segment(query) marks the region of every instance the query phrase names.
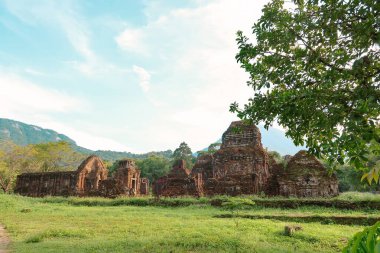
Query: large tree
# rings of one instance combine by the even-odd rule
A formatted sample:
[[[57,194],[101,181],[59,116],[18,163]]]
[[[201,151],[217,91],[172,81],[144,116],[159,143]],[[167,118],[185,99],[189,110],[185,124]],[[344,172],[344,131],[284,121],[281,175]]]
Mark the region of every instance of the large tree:
[[[306,145],[312,154],[327,158],[331,164],[349,162],[357,168],[366,167],[370,151],[368,147],[370,142],[380,143],[379,126],[380,104],[380,53],[379,49],[380,37],[380,2],[376,0],[300,0],[286,3],[282,0],[273,0],[264,7],[262,16],[252,27],[257,42],[253,43],[241,32],[236,33],[239,51],[235,58],[250,75],[248,83],[255,91],[254,95],[242,109],[236,102],[232,104],[230,110],[241,118],[255,123],[264,122],[266,127],[277,122],[286,129],[286,135],[292,138],[296,145]],[[378,181],[379,170],[372,169],[368,179]]]
[[[192,153],[191,149],[186,142],[182,142],[178,148],[174,151],[172,156],[173,160],[174,163],[179,160],[185,160],[188,168],[192,168],[195,158]]]
[[[20,173],[31,172],[64,171],[76,169],[85,156],[77,153],[72,149],[69,143],[63,142],[56,142],[37,144],[32,144],[25,146],[20,146],[8,141],[0,141],[0,190],[7,192],[11,191],[15,183],[17,177]]]
[[[164,157],[155,155],[152,155],[147,158],[137,160],[136,162],[138,166],[141,171],[141,177],[146,177],[152,182],[161,177],[165,175],[169,172],[171,168],[169,159],[168,159]]]

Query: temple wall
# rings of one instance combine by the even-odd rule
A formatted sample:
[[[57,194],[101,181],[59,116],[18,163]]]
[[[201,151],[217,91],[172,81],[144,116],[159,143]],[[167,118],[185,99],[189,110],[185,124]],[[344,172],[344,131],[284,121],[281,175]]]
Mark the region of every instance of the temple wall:
[[[54,196],[67,196],[76,194],[76,189],[77,175],[76,171],[70,171],[68,172],[56,172],[34,173],[25,173],[18,176],[16,183],[15,192],[21,195],[35,197],[40,197],[49,195]]]

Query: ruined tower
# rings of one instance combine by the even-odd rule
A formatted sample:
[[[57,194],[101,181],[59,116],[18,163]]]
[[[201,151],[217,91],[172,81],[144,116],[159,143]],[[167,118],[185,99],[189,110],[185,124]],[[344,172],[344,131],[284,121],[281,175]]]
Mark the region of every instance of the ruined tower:
[[[264,149],[261,142],[261,134],[259,130],[256,126],[246,124],[242,121],[231,122],[231,124],[222,137],[222,144],[220,150],[213,154],[212,165],[213,178],[206,181],[204,187],[207,195],[220,194],[229,194],[233,195],[244,194],[255,194],[266,191],[267,183],[270,176],[269,169],[269,160],[267,152]]]

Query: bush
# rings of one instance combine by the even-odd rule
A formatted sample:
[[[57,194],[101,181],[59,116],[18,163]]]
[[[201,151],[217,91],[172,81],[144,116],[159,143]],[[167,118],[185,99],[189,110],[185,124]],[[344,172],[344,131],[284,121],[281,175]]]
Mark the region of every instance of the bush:
[[[353,239],[349,241],[348,245],[344,248],[342,252],[345,253],[367,252],[370,253],[379,253],[380,251],[380,222],[377,222],[376,224],[372,226],[367,228],[363,231],[356,234]]]

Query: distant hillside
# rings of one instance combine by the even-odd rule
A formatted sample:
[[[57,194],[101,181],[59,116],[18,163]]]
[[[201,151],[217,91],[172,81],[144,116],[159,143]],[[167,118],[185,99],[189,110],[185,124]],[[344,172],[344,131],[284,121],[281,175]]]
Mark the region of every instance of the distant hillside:
[[[26,124],[21,122],[8,119],[0,118],[0,140],[9,140],[13,142],[18,145],[38,144],[41,143],[63,141],[70,143],[74,150],[80,153],[87,154],[95,154],[105,160],[113,161],[118,160],[125,158],[144,158],[154,154],[155,155],[163,156],[169,158],[172,154],[172,150],[154,152],[150,152],[145,154],[135,154],[128,152],[123,152],[109,151],[99,150],[95,151],[78,146],[75,141],[71,139],[66,135],[60,134],[55,131],[49,129],[45,129],[37,126]]]
[[[295,146],[292,140],[291,139],[286,137],[284,132],[278,129],[274,128],[269,128],[267,131],[263,126],[259,126],[260,132],[261,130],[262,140],[263,146],[267,148],[271,151],[276,151],[280,153],[282,155],[292,155],[296,154],[299,150],[305,149],[305,147],[301,146]]]
[[[31,125],[16,121],[8,119],[0,118],[0,139],[5,140],[12,140],[15,144],[20,145],[36,144],[40,143],[51,142],[64,141],[69,143],[75,145],[75,141],[66,136],[67,135],[60,134],[52,130],[42,128],[37,126]]]

